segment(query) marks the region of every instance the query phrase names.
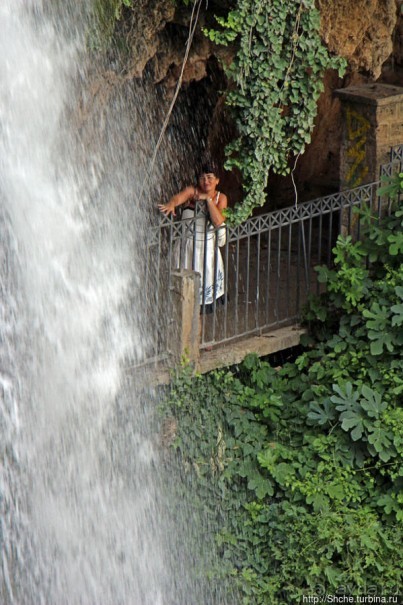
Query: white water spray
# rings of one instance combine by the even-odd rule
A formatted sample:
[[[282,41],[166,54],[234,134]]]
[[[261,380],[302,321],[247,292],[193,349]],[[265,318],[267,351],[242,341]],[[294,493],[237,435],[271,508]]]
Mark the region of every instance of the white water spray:
[[[140,261],[140,234],[145,232],[144,211],[128,203],[136,159],[123,157],[119,139],[110,142],[116,149],[114,165],[107,166],[111,152],[100,153],[98,138],[87,151],[72,135],[68,118],[75,110],[80,46],[79,35],[67,38],[47,17],[39,0],[2,0],[0,11],[0,226],[1,230],[0,369],[0,494],[1,604],[10,605],[163,605],[169,580],[162,546],[159,504],[155,484],[156,452],[147,426],[149,412],[122,377],[122,362],[141,356],[141,342],[145,342],[141,322],[127,300],[136,301],[140,286],[134,272]]]

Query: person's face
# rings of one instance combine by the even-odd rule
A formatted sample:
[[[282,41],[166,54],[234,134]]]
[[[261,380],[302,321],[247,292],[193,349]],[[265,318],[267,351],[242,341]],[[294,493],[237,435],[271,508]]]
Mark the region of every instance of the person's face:
[[[219,180],[214,173],[204,173],[200,175],[198,181],[199,187],[203,193],[215,192],[214,191],[219,182]]]

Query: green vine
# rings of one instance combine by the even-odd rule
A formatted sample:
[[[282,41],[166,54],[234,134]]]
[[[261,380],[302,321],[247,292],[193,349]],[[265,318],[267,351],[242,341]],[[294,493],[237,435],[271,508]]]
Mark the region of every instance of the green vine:
[[[244,199],[236,208],[227,210],[228,222],[239,223],[249,217],[253,210],[266,202],[268,181],[271,172],[284,175],[290,172],[299,155],[304,153],[306,146],[310,141],[316,115],[318,98],[323,89],[323,77],[326,70],[336,69],[341,77],[347,64],[343,58],[330,56],[320,37],[320,13],[315,7],[315,0],[230,0],[227,16],[214,16],[218,27],[203,29],[205,35],[217,45],[233,45],[236,50],[232,63],[225,68],[229,81],[226,102],[233,115],[238,135],[226,148],[225,169],[238,168],[243,177]],[[123,20],[123,9],[135,7],[134,0],[93,0],[95,24],[90,43],[95,50],[108,50],[120,24]],[[179,0],[186,5],[194,4],[196,0]],[[118,44],[125,43],[120,38]]]
[[[246,194],[242,204],[228,213],[230,221],[240,222],[249,217],[254,208],[265,204],[269,172],[285,175],[290,172],[290,161],[304,151],[311,138],[319,95],[323,90],[323,74],[328,69],[337,69],[340,76],[344,73],[346,62],[338,57],[331,57],[319,38],[320,16],[313,0],[236,0],[236,7],[228,13],[227,18],[215,17],[220,29],[205,29],[205,33],[211,41],[223,45],[237,43],[237,52],[232,64],[226,69],[231,85],[225,101],[232,110],[238,130],[238,137],[226,147],[226,169],[236,167],[241,171]]]

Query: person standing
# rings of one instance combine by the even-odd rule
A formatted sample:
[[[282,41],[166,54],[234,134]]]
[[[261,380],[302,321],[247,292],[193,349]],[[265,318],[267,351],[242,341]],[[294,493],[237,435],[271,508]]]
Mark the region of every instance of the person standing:
[[[224,301],[225,288],[224,271],[224,265],[219,247],[225,244],[226,235],[225,220],[223,212],[228,204],[227,196],[218,190],[219,180],[215,167],[211,164],[204,164],[198,176],[196,186],[188,186],[174,196],[165,204],[158,204],[159,211],[166,216],[176,216],[176,208],[183,207],[181,216],[184,228],[182,245],[177,247],[175,251],[176,260],[179,268],[193,269],[201,274],[201,282],[199,302],[204,308],[211,309],[214,301]]]

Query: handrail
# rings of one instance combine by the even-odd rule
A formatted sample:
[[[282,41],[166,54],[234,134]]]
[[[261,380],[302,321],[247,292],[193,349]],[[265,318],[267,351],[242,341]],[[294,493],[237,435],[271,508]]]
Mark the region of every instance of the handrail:
[[[356,238],[360,236],[360,219],[352,212],[355,207],[369,206],[377,217],[389,209],[389,201],[378,196],[379,181],[321,197],[286,208],[272,211],[252,217],[238,226],[226,226],[226,244],[219,249],[216,237],[206,253],[212,258],[211,270],[216,276],[218,265],[224,269],[224,296],[208,305],[201,299],[201,347],[227,343],[245,336],[262,332],[297,321],[309,294],[321,290],[313,267],[319,264],[331,264],[333,247],[339,233],[350,233]],[[176,220],[159,214],[158,221],[149,230],[147,258],[149,282],[151,286],[157,344],[151,356],[169,352],[166,309],[170,308],[170,293],[171,273],[174,268],[174,259],[187,228],[193,229],[192,219]],[[403,144],[391,149],[389,163],[381,167],[381,176],[390,176],[403,168]],[[198,269],[202,274],[206,272],[206,254]],[[210,314],[204,314],[208,306]]]

